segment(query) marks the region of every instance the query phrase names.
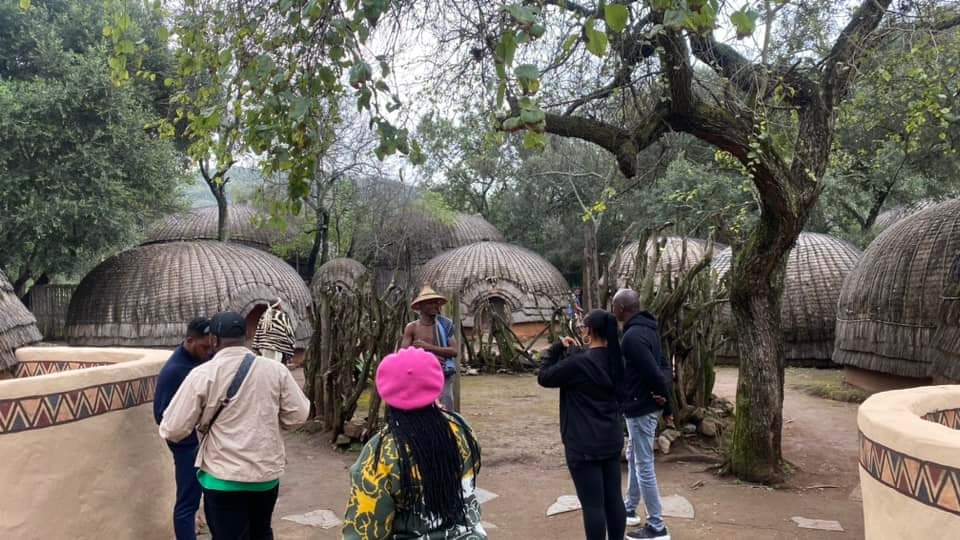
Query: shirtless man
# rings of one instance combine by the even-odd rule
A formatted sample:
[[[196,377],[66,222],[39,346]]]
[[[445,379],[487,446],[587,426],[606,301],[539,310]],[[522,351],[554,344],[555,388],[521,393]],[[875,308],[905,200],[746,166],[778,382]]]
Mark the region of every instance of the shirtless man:
[[[410,306],[419,313],[419,319],[406,326],[400,348],[413,347],[420,348],[435,355],[443,368],[445,379],[443,391],[440,400],[443,407],[450,411],[454,411],[454,399],[453,390],[456,367],[454,360],[458,355],[459,349],[452,320],[440,315],[442,306],[447,302],[445,298],[426,285]]]

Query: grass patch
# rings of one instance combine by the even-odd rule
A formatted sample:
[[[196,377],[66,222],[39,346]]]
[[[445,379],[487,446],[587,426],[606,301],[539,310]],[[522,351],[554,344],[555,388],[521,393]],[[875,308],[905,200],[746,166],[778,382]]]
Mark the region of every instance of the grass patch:
[[[808,368],[787,368],[786,373],[786,379],[787,385],[811,396],[847,403],[861,403],[869,397],[870,393],[848,384],[843,381],[843,375],[841,370],[818,369]]]

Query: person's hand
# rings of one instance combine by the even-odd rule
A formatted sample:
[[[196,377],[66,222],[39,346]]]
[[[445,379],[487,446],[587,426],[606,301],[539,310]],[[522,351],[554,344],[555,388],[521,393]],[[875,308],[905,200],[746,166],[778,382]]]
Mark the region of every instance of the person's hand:
[[[665,397],[657,395],[653,395],[653,399],[654,399],[658,406],[663,406],[666,402],[667,401]]]
[[[417,340],[413,341],[413,346],[423,349],[429,352],[431,352],[433,347],[432,345],[422,340]]]
[[[561,343],[562,343],[564,347],[568,348],[576,346],[576,342],[572,337],[566,336],[561,338]]]

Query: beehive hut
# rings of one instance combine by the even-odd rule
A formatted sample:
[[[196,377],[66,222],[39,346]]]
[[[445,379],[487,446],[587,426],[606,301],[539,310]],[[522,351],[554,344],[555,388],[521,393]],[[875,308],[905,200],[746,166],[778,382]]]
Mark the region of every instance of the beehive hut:
[[[851,244],[827,235],[815,233],[801,233],[789,255],[784,278],[784,289],[781,310],[785,358],[788,365],[803,366],[830,367],[834,344],[837,301],[845,278],[853,269],[861,255],[860,251]],[[732,251],[727,247],[711,263],[719,276],[724,276],[730,269]],[[732,339],[728,346],[721,351],[720,358],[724,363],[737,363],[737,351]],[[720,311],[725,325],[731,335],[735,333],[729,303]]]
[[[269,304],[279,297],[295,328],[298,347],[304,348],[312,332],[308,311],[311,301],[309,289],[294,269],[275,256],[249,246],[213,241],[155,243],[127,250],[101,263],[82,280],[72,298],[67,319],[67,335],[70,345],[144,347],[172,347],[180,343],[189,320],[199,316],[211,316],[220,311],[237,311],[247,318],[248,335],[252,336],[260,316]]]
[[[399,285],[408,277],[405,273],[409,268],[409,277],[416,277],[428,261],[444,252],[482,241],[503,242],[503,236],[495,227],[481,216],[461,213],[432,214],[415,205],[411,205],[385,224],[378,236],[367,241],[365,248],[376,276],[377,286],[382,289],[393,278]]]
[[[954,259],[949,269],[939,311],[938,325],[933,338],[933,345],[928,354],[930,365],[930,374],[935,384],[942,384],[946,383],[955,384],[960,383],[960,252]]]
[[[871,390],[879,390],[929,383],[931,373],[931,344],[940,320],[945,288],[952,264],[960,249],[960,200],[952,200],[938,204],[898,221],[883,232],[870,244],[860,262],[844,282],[838,305],[836,345],[833,358],[836,363],[844,365],[848,382]]]
[[[218,240],[218,206],[209,206],[189,210],[171,215],[160,221],[149,229],[144,245],[150,244],[202,240]],[[231,204],[228,208],[227,221],[228,241],[257,248],[269,252],[272,245],[283,236],[278,231],[270,229],[263,225],[267,217],[252,206],[240,204]]]
[[[708,247],[707,241],[693,238],[685,238],[677,236],[669,236],[659,240],[662,248],[654,276],[655,281],[670,272],[676,275],[682,275],[691,269],[705,257]],[[633,281],[636,271],[639,241],[635,241],[628,244],[621,250],[616,271],[616,284],[618,288],[628,286]],[[654,256],[655,242],[647,241],[646,252],[649,261]]]
[[[550,321],[556,309],[565,307],[570,301],[569,285],[557,269],[542,257],[524,248],[506,243],[482,241],[449,251],[430,260],[423,268],[420,283],[430,285],[448,297],[457,297],[464,311],[463,327],[472,328],[483,321],[474,321],[474,315],[482,304],[487,302],[505,316],[518,336],[536,335]]]
[[[21,347],[41,341],[42,337],[36,325],[36,319],[19,300],[4,273],[0,270],[0,378],[4,378],[4,374],[11,375],[18,362],[14,351]]]
[[[316,296],[318,292],[325,290],[334,290],[343,289],[350,290],[355,288],[363,277],[368,273],[368,269],[361,263],[349,258],[336,258],[325,263],[318,268],[311,282],[311,290]]]
[[[881,232],[895,223],[909,216],[938,204],[938,201],[934,199],[925,199],[911,204],[895,206],[880,213],[875,220],[872,230],[877,233]]]

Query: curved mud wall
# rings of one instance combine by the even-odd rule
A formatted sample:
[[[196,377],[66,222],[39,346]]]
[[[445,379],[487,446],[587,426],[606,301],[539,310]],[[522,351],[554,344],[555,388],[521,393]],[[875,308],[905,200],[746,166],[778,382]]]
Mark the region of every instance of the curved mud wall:
[[[858,415],[860,438],[859,466],[865,521],[865,537],[872,539],[895,539],[899,540],[943,538],[947,531],[960,531],[960,385],[926,387],[886,392],[874,395],[861,405]]]
[[[0,537],[22,540],[63,538],[80,539],[172,539],[172,507],[175,491],[172,459],[158,432],[151,412],[156,376],[170,352],[156,350],[35,347],[16,351],[21,364],[17,379],[0,381],[0,466],[4,470],[0,502]]]

